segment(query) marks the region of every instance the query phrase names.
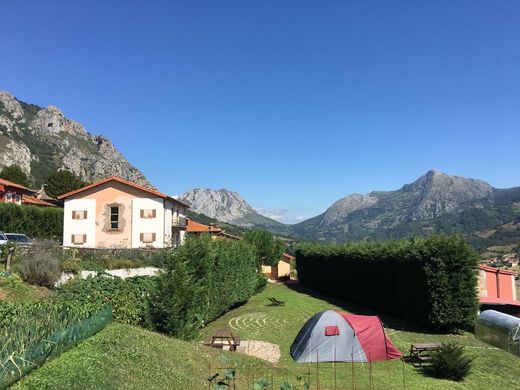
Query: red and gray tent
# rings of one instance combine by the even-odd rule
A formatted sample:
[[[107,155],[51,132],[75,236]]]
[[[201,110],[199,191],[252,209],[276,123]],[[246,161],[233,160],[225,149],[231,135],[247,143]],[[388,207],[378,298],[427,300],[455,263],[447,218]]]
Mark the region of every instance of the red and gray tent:
[[[402,356],[386,335],[381,320],[376,316],[364,316],[335,311],[327,310],[318,313],[311,317],[302,328],[295,339],[290,349],[292,358],[297,362],[352,362],[382,361],[399,358]]]

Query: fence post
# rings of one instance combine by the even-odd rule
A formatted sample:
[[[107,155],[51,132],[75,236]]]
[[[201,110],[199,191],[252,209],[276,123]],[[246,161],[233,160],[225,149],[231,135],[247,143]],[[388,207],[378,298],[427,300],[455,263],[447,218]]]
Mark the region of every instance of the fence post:
[[[317,389],[319,390],[319,352],[317,348],[316,357],[317,355],[316,368],[316,373]]]

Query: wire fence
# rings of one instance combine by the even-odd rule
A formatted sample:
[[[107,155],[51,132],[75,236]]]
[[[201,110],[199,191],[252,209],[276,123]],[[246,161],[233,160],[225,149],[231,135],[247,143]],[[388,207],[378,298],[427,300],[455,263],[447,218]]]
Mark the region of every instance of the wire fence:
[[[263,368],[231,365],[223,365],[210,368],[208,372],[207,383],[207,390],[233,389],[284,390],[390,390],[399,390],[412,389],[407,386],[407,378],[410,369],[403,359],[393,361],[357,363],[352,362],[330,363],[311,363],[292,368],[280,367]]]

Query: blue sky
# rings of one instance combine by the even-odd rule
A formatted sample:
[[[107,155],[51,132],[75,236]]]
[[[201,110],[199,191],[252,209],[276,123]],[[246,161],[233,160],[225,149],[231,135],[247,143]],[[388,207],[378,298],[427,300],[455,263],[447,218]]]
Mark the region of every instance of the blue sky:
[[[452,174],[484,179],[497,187],[520,186],[520,2],[516,0],[374,1],[96,1],[25,1],[0,2],[0,87],[23,100],[45,106],[51,104],[60,107],[69,118],[79,121],[92,133],[106,135],[162,191],[177,195],[191,188],[227,188],[240,193],[255,207],[288,223],[318,214],[347,193],[397,189],[433,168]]]

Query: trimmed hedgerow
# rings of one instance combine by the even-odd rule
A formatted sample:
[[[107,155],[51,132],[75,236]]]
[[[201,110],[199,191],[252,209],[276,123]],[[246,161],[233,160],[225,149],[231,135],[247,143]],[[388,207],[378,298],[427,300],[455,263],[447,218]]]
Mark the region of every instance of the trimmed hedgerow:
[[[0,226],[3,232],[11,232],[22,233],[32,238],[49,239],[61,239],[63,232],[63,209],[59,208],[29,206],[23,205],[8,204],[0,203]]]
[[[200,237],[189,237],[184,244],[174,251],[165,252],[165,272],[158,277],[158,287],[150,297],[151,321],[157,330],[179,338],[190,339],[198,335],[198,330],[208,322],[217,318],[234,306],[247,300],[260,288],[263,277],[256,267],[256,253],[253,246],[242,241],[212,240],[208,234]]]
[[[461,236],[436,235],[425,238],[413,238],[405,240],[368,243],[328,244],[300,244],[296,251],[296,263],[299,279],[305,285],[315,290],[344,300],[369,306],[437,331],[452,332],[471,327],[477,311],[477,255]]]

